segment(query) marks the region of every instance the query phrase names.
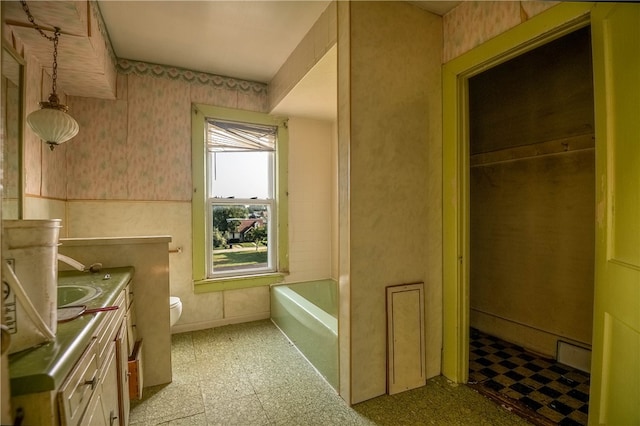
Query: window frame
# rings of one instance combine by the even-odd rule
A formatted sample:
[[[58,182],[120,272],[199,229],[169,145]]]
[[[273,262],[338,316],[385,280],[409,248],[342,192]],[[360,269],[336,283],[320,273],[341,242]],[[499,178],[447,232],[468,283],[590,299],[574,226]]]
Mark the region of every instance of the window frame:
[[[192,208],[192,261],[194,292],[199,293],[268,285],[283,281],[289,269],[288,254],[288,133],[286,118],[271,115],[264,113],[219,107],[201,104],[192,104],[192,173],[193,185]],[[207,258],[213,250],[208,249],[207,233],[210,206],[208,202],[207,181],[206,127],[205,122],[207,118],[277,126],[277,142],[275,155],[274,196],[276,207],[277,227],[276,232],[277,243],[275,272],[265,272],[248,275],[233,275],[207,278]]]

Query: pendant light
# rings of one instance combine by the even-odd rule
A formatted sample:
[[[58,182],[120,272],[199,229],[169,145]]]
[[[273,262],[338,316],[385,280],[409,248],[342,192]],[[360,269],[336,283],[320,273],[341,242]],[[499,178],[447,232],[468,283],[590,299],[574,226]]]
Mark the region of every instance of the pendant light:
[[[56,91],[57,85],[57,50],[60,33],[60,28],[54,26],[54,37],[49,36],[35,23],[25,0],[21,0],[22,6],[29,20],[40,34],[48,40],[53,42],[52,92],[47,101],[40,101],[40,109],[29,114],[26,120],[31,129],[44,141],[48,144],[52,151],[56,146],[65,142],[77,135],[79,129],[79,125],[71,116],[67,114],[68,106],[60,104]]]

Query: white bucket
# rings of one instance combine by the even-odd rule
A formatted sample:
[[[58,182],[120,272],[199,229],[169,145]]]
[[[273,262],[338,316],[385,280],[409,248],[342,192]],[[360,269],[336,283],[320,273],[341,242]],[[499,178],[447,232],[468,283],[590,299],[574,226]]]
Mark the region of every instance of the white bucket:
[[[9,352],[14,353],[55,339],[57,324],[57,257],[61,224],[60,218],[50,220],[3,220],[2,257],[2,277],[6,318],[4,322],[12,335]]]

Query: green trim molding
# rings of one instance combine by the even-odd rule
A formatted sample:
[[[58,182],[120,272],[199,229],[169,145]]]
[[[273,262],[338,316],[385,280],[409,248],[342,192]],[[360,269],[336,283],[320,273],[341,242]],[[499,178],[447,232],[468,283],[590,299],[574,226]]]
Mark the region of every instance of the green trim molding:
[[[220,279],[213,279],[194,281],[194,293],[198,294],[218,291],[229,290],[262,286],[268,286],[274,284],[280,283],[284,281],[285,274],[275,273],[270,274],[239,277],[231,277]]]
[[[462,383],[468,381],[469,288],[469,145],[468,122],[468,78],[588,24],[591,10],[595,3],[565,3],[558,4],[450,61],[443,65],[443,336],[442,375],[455,382]]]
[[[288,131],[286,118],[255,112],[197,104],[192,104],[192,164],[193,182],[192,213],[193,243],[192,241],[194,293],[201,293],[269,285],[281,282],[289,271],[288,206]],[[207,278],[206,216],[206,192],[205,173],[206,167],[205,122],[206,117],[278,126],[278,138],[276,152],[276,198],[278,227],[277,272],[258,275],[220,278]]]

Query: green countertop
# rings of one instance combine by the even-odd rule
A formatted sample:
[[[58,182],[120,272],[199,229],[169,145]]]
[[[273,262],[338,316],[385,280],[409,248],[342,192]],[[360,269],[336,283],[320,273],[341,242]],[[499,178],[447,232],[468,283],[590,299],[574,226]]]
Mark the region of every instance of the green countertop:
[[[92,314],[86,314],[68,322],[58,323],[55,341],[9,355],[11,393],[13,396],[58,389],[90,342],[101,320],[107,315],[114,315],[116,311],[108,311]],[[97,273],[73,271],[60,272],[58,278],[58,285],[90,285],[101,289],[101,295],[86,303],[87,308],[94,308],[108,306],[114,303],[119,293],[133,277],[134,267],[121,267],[119,268],[106,268]],[[107,273],[111,278],[105,279]]]

